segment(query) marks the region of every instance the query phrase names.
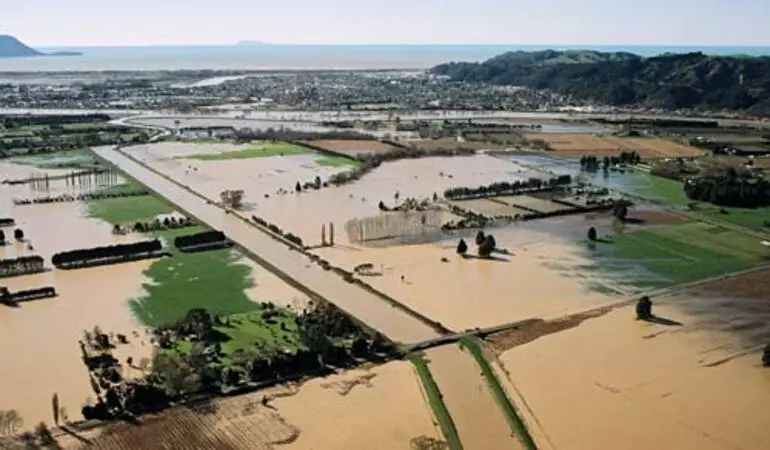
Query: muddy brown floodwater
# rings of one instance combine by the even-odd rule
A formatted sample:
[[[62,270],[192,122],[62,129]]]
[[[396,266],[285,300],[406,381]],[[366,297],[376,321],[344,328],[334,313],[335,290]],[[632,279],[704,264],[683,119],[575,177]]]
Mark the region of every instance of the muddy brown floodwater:
[[[292,280],[299,286],[303,286],[308,292],[326,299],[390,338],[402,342],[418,342],[436,337],[437,333],[431,327],[391,305],[375,294],[348,282],[313,263],[303,254],[292,249],[251,225],[245,220],[233,214],[229,214],[186,189],[139,164],[132,159],[110,148],[102,147],[93,150],[99,155],[114,164],[176,205],[212,228],[223,231],[230,239],[259,256],[269,269]]]
[[[132,315],[126,303],[129,298],[139,295],[143,278],[142,271],[149,267],[149,260],[124,264],[69,271],[50,270],[46,273],[2,279],[0,283],[13,291],[49,286],[55,287],[59,296],[25,303],[18,308],[0,307],[0,351],[5,361],[0,367],[0,410],[16,409],[24,420],[24,428],[31,428],[41,421],[53,422],[51,400],[54,393],[58,394],[61,404],[71,419],[79,419],[81,408],[88,398],[94,396],[78,346],[84,331],[98,325],[104,332],[125,334],[131,343],[117,347],[115,354],[121,361],[130,356],[138,361],[151,356],[152,348],[144,330]],[[6,202],[0,215],[14,218],[34,247],[32,252],[23,244],[16,243],[0,248],[0,259],[35,254],[43,256],[50,268],[50,256],[59,251],[90,247],[140,239],[136,236],[114,237],[108,224],[82,218],[82,204],[64,203],[9,208]],[[0,187],[1,196],[6,201],[11,187]],[[6,228],[6,236],[14,228]]]
[[[633,307],[618,309],[602,317],[586,320],[577,327],[546,336],[503,353],[501,357],[512,383],[527,400],[526,420],[540,424],[555,448],[598,450],[667,448],[676,449],[764,449],[770,437],[767,425],[770,420],[770,372],[759,367],[760,351],[734,332],[714,331],[722,324],[743,320],[739,316],[724,314],[719,318],[688,314],[684,302],[707,302],[691,293],[688,299],[679,294],[676,298],[656,300],[655,314],[679,322],[684,326],[669,326],[635,321]]]
[[[491,230],[500,246],[510,249],[513,255],[501,256],[500,261],[466,260],[458,259],[455,254],[456,239],[429,244],[403,246],[371,247],[350,243],[344,225],[350,219],[380,215],[377,203],[381,200],[390,205],[407,198],[429,198],[451,186],[473,186],[533,176],[537,173],[511,162],[484,155],[468,157],[410,159],[385,164],[353,184],[301,193],[275,194],[280,189],[291,190],[297,181],[307,181],[344,169],[319,167],[314,161],[320,156],[311,154],[294,156],[212,161],[174,159],[185,155],[226,151],[227,147],[191,144],[166,143],[129,148],[130,153],[160,171],[187,184],[213,201],[218,201],[219,191],[226,189],[244,189],[248,211],[242,214],[247,217],[255,214],[301,237],[309,245],[321,242],[321,223],[335,223],[335,247],[313,251],[334,264],[350,270],[361,263],[371,263],[383,276],[363,278],[366,282],[412,308],[454,330],[490,326],[543,315],[555,315],[613,302],[617,299],[590,290],[587,286],[599,274],[581,274],[581,278],[571,278],[576,268],[588,262],[576,251],[573,237],[564,238],[540,231],[535,227],[512,227]],[[579,224],[581,234],[585,232],[585,224]],[[400,200],[393,198],[398,191]]]

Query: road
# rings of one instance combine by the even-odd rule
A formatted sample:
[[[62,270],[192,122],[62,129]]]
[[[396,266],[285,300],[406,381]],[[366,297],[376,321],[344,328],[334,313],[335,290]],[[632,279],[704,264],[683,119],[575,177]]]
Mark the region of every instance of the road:
[[[391,305],[374,293],[347,282],[333,272],[326,271],[320,266],[310,261],[306,255],[287,246],[233,214],[228,214],[221,208],[208,202],[191,191],[162,176],[111,147],[99,147],[92,150],[100,157],[108,161],[186,213],[212,229],[224,231],[228,238],[251,254],[257,262],[311,296],[319,297],[330,302],[396,342],[415,343],[435,338],[440,336],[433,328],[402,310]]]

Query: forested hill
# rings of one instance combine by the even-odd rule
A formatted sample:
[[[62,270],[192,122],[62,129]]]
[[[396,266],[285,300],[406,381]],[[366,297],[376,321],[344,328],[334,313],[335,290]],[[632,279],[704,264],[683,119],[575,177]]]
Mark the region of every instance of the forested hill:
[[[636,105],[668,109],[696,108],[714,110],[740,110],[751,114],[770,116],[770,57],[708,56],[701,53],[669,54],[653,57],[643,57],[629,53],[607,53],[583,50],[561,51],[546,50],[535,52],[514,51],[502,54],[480,63],[455,62],[442,64],[429,70],[433,74],[449,76],[453,81],[476,82],[523,86],[540,89],[549,89],[578,99],[616,106]]]

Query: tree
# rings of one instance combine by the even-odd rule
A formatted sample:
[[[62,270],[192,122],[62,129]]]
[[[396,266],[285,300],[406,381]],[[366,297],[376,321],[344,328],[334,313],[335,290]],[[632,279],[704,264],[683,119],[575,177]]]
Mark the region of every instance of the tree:
[[[18,241],[23,241],[24,239],[24,233],[22,229],[18,228],[17,227],[14,231],[14,238]]]
[[[295,184],[295,191],[298,193],[302,191],[302,187],[299,181]]]
[[[487,235],[483,241],[478,247],[478,252],[479,256],[486,258],[490,256],[496,247],[496,243],[494,237],[491,235]]]
[[[59,416],[60,410],[58,394],[54,392],[52,399],[52,406],[53,412],[54,422],[57,426],[59,423]]]
[[[620,220],[623,221],[625,220],[628,214],[628,210],[629,202],[624,200],[620,200],[616,202],[613,211],[613,215]]]
[[[652,316],[652,302],[648,296],[642,296],[638,301],[636,305],[636,312],[637,320],[649,320]]]
[[[593,227],[591,227],[588,229],[587,236],[590,241],[596,241],[598,236],[597,235],[597,230]]]
[[[481,230],[479,231],[478,231],[476,235],[475,240],[476,245],[480,245],[484,242],[485,238],[485,235],[483,231]]]
[[[461,239],[458,244],[456,249],[457,253],[461,255],[465,255],[468,249],[468,246],[464,240],[465,239]]]
[[[764,349],[763,353],[762,362],[763,366],[766,367],[770,367],[770,344],[768,344]]]
[[[4,231],[0,230],[0,245],[5,245],[6,241],[5,239],[6,239]]]

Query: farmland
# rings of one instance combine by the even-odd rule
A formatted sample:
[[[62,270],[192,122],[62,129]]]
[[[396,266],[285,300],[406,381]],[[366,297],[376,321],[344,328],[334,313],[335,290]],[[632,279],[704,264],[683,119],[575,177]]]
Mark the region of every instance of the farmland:
[[[514,216],[517,214],[528,214],[530,211],[505,204],[506,203],[494,201],[490,199],[475,199],[471,200],[453,201],[450,204],[475,213],[490,217],[501,217]]]
[[[770,233],[770,207],[746,208],[720,207],[713,205],[702,203],[698,203],[692,210],[693,213],[702,215],[711,219],[720,221],[753,230]]]
[[[380,155],[389,153],[394,151],[396,147],[386,143],[375,140],[316,140],[308,142],[310,145],[332,152],[354,158],[360,155],[369,154],[373,154]]]
[[[309,149],[291,144],[280,142],[254,142],[251,147],[237,150],[212,153],[199,154],[184,156],[184,158],[206,161],[228,160],[235,159],[243,159],[303,154],[310,153]]]
[[[617,156],[622,151],[635,151],[644,159],[687,157],[699,156],[703,154],[701,150],[671,141],[655,138],[625,138],[609,136],[600,136],[588,134],[566,133],[529,133],[524,135],[529,142],[541,142],[555,154],[561,156],[578,158],[584,155],[591,155],[600,157],[607,156]]]
[[[625,285],[635,285],[639,287],[663,287],[726,274],[746,269],[770,259],[770,251],[759,243],[758,239],[720,226],[697,222],[692,222],[655,229],[651,229],[614,235],[609,243],[600,243],[591,251],[597,265],[593,268],[617,275],[616,281]]]
[[[527,195],[518,195],[516,196],[510,196],[496,197],[493,201],[502,203],[515,208],[517,207],[524,210],[533,210],[542,213],[553,213],[551,212],[570,210],[574,208],[553,202],[549,200],[539,198]]]

